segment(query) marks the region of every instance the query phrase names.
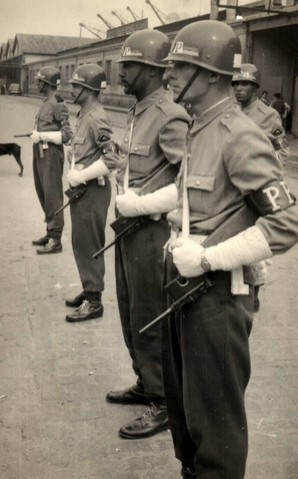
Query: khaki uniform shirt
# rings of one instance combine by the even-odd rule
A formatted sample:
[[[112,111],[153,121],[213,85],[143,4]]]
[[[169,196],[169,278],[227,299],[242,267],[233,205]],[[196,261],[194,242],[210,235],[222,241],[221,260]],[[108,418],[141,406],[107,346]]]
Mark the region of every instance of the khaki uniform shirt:
[[[75,159],[75,163],[82,165],[85,167],[89,166],[95,161],[99,159],[101,155],[103,143],[111,139],[112,131],[106,112],[99,103],[91,106],[87,111],[79,112],[73,140],[72,142]]]
[[[261,100],[257,99],[249,105],[242,108],[242,111],[258,125],[264,132],[271,142],[281,162],[284,166],[290,155],[290,152],[280,116],[276,110],[266,105]]]
[[[244,197],[272,182],[282,180],[283,169],[275,154],[271,144],[263,132],[249,119],[242,112],[239,106],[235,104],[233,98],[228,98],[196,119],[190,129],[187,150],[190,154],[188,164],[187,186],[189,201],[191,233],[208,235],[244,204]],[[258,218],[257,224],[265,236],[273,252],[287,249],[297,241],[298,233],[298,214],[296,205],[284,210]],[[168,219],[177,227],[181,226],[182,212],[180,208],[174,216]],[[178,186],[181,204],[181,199],[183,187],[182,173],[178,179]],[[187,151],[182,162],[186,161]],[[183,163],[180,171],[183,171]]]
[[[38,114],[36,118],[36,128],[38,132],[55,131],[61,131],[62,135],[62,143],[67,143],[71,139],[72,135],[71,128],[69,122],[69,114],[68,109],[65,102],[58,102],[55,95],[51,95],[50,97],[44,98]]]
[[[179,166],[182,159],[186,134],[190,119],[184,108],[174,102],[164,89],[160,88],[136,104],[130,111],[128,117],[128,125],[120,151],[120,159],[117,180],[119,184],[123,185],[123,177],[129,155],[129,187],[138,189],[146,187],[146,194],[172,182],[179,171]],[[160,170],[168,163],[172,165],[165,174],[159,175]],[[132,135],[130,135],[130,127],[133,120],[133,127]]]

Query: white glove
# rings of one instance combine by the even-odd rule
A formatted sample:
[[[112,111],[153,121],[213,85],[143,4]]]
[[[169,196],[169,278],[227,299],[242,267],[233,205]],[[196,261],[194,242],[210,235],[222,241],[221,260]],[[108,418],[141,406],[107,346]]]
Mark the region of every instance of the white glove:
[[[30,136],[30,140],[34,143],[33,144],[39,143],[41,141],[40,137],[40,133],[38,131],[34,130],[34,132],[33,130]]]
[[[47,143],[48,141],[57,145],[61,145],[62,143],[62,135],[61,131],[56,131],[52,132],[39,132],[40,140]]]
[[[264,284],[267,278],[268,272],[268,267],[272,265],[272,261],[269,259],[265,260],[263,260],[252,264],[251,267],[252,272],[253,276],[253,282],[254,286],[259,286]]]
[[[165,213],[171,210],[176,206],[178,195],[176,185],[173,183],[156,191],[139,197],[134,191],[129,189],[122,195],[116,196],[116,205],[119,211],[123,216],[132,217],[143,215],[154,215],[160,213]]]
[[[79,171],[75,169],[70,169],[67,174],[67,180],[71,187],[75,187],[83,183],[86,184],[82,176],[82,174],[83,170]]]
[[[273,256],[270,246],[261,230],[256,225],[251,227],[231,238],[215,246],[207,248],[205,254],[207,260],[210,264],[213,271],[218,270],[231,271],[245,265],[250,265],[259,261],[269,258]]]
[[[201,258],[202,254],[205,250],[203,247],[191,239],[187,238],[180,237],[173,241],[171,244],[172,253],[173,257],[173,261],[179,272],[182,276],[187,278],[199,276],[205,273],[201,266]]]

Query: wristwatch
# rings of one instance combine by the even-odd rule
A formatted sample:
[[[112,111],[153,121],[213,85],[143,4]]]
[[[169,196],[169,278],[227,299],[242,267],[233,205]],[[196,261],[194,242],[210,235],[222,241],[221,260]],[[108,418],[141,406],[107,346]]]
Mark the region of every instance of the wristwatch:
[[[207,250],[204,250],[201,255],[201,267],[205,273],[211,271],[211,266],[208,260],[205,255],[206,251]]]

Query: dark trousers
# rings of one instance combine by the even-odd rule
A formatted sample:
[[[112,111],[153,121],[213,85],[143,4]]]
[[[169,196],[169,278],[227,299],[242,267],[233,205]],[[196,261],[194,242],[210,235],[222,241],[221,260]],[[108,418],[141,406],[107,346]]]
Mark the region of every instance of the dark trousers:
[[[92,294],[104,291],[104,278],[105,270],[104,255],[100,255],[96,260],[92,258],[93,254],[104,246],[105,242],[105,229],[108,209],[111,198],[111,188],[109,180],[106,177],[106,186],[99,186],[97,180],[92,180],[88,182],[86,191],[84,195],[76,201],[72,202],[70,206],[72,229],[72,243],[73,251],[83,289],[88,299],[88,292],[92,298]]]
[[[230,290],[230,273],[216,272],[209,275],[213,285],[206,294],[202,295],[196,302],[187,304],[178,312],[163,323],[163,364],[166,398],[176,457],[185,465],[195,470],[199,479],[243,479],[247,454],[247,426],[244,402],[244,393],[250,377],[250,360],[248,339],[252,325],[253,297],[252,289],[249,296],[232,296]]]
[[[33,173],[36,192],[42,208],[45,214],[45,220],[47,224],[47,233],[50,237],[57,238],[61,237],[64,224],[64,220],[63,211],[56,216],[54,214],[63,204],[63,185],[62,181],[64,160],[64,155],[63,146],[48,143],[48,149],[43,150],[41,143],[33,145]]]
[[[142,386],[149,400],[157,402],[164,402],[164,391],[161,358],[161,328],[160,324],[139,335],[139,330],[156,317],[164,310],[166,298],[163,289],[163,246],[169,238],[169,227],[164,217],[160,221],[149,220],[141,229],[127,236],[116,245],[115,267],[116,271],[116,287],[119,311],[125,343],[131,356],[133,369],[138,378],[138,384]]]

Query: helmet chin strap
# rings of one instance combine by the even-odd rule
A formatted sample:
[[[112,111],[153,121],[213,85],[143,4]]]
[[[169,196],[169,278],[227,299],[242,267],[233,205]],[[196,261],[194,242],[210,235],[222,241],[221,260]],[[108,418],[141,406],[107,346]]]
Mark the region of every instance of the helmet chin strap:
[[[44,90],[46,86],[46,83],[42,81],[42,87],[41,85],[40,93],[44,93]]]
[[[83,92],[85,89],[85,87],[82,87],[82,89],[79,94],[78,94],[74,100],[74,102],[72,103],[76,104],[78,100],[81,96]]]
[[[176,103],[177,103],[181,102],[185,94],[194,82],[195,80],[198,76],[201,70],[201,67],[197,66],[197,67],[194,73],[187,83],[178,96],[174,101]]]
[[[126,94],[130,94],[131,91],[135,85],[141,75],[143,71],[142,64],[140,64],[141,66],[138,73],[137,73],[130,86],[129,86],[127,91]]]

